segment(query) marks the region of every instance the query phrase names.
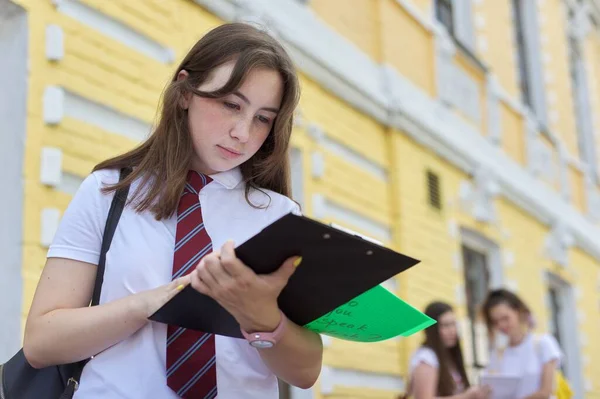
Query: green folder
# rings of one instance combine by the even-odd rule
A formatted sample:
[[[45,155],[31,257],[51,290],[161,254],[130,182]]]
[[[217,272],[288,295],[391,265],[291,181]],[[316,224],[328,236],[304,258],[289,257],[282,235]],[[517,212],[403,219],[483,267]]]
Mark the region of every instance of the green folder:
[[[377,342],[400,336],[406,337],[418,332],[434,324],[435,321],[405,302],[382,286],[378,285],[332,311],[303,326],[308,329],[321,334],[345,340],[360,342]]]

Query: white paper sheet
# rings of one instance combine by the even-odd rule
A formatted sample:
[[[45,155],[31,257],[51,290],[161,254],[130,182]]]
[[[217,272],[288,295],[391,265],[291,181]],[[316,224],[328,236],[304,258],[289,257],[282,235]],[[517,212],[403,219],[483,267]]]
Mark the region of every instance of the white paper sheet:
[[[492,391],[490,399],[515,399],[517,390],[520,382],[520,377],[504,375],[494,375],[488,374],[480,377],[480,385],[486,385],[490,387]]]

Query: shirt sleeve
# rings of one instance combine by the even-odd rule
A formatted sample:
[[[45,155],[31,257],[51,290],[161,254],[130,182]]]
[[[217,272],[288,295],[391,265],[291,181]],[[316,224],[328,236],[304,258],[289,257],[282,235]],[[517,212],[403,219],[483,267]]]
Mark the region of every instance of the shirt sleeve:
[[[558,360],[559,364],[562,359],[562,353],[558,343],[553,335],[547,334],[543,334],[539,339],[539,349],[542,362],[544,364],[554,360]]]
[[[411,372],[418,366],[422,363],[426,364],[435,368],[439,368],[439,362],[435,353],[432,349],[423,347],[421,347],[416,351],[411,360],[410,365]]]
[[[65,258],[98,265],[105,222],[105,216],[108,212],[113,194],[102,194],[98,173],[92,173],[82,183],[63,215],[56,233],[47,253],[47,258]]]
[[[302,216],[302,212],[300,206],[295,201],[291,200],[289,202],[289,207],[288,212],[290,212],[298,216]]]

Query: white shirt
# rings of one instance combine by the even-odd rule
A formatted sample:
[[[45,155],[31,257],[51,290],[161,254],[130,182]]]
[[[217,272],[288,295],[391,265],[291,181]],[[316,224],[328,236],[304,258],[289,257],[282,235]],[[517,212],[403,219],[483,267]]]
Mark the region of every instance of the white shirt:
[[[509,346],[504,349],[496,349],[491,352],[490,359],[486,372],[489,373],[520,377],[519,385],[515,399],[520,399],[528,396],[538,391],[541,386],[541,378],[544,365],[551,361],[556,360],[560,361],[562,357],[561,351],[556,340],[552,335],[546,334],[536,336],[529,334],[518,346]]]
[[[439,369],[439,361],[436,354],[432,349],[428,347],[422,346],[413,354],[410,360],[409,370],[409,374],[412,376],[416,368],[421,364],[426,364],[436,369]],[[456,387],[455,393],[460,393],[464,391],[464,383],[460,374],[457,370],[452,369],[450,371]]]
[[[175,399],[179,397],[166,385],[166,343],[167,325],[149,321],[145,326],[128,338],[95,356],[86,366],[83,372],[80,387],[74,396],[78,399]],[[138,213],[129,205],[123,212],[108,253],[100,303],[107,303],[129,295],[163,285],[171,281],[176,227],[176,214],[167,220],[157,221],[149,211]],[[270,223],[290,212],[299,213],[297,204],[285,196],[265,190],[269,196],[256,190],[251,191],[250,198],[254,205],[268,205],[267,209],[255,209],[247,203],[240,169],[212,175],[213,181],[205,186],[199,194],[204,224],[215,248],[219,248],[230,238],[238,245],[250,238]],[[103,230],[113,194],[105,195],[100,192],[102,185],[118,182],[119,173],[115,169],[93,172],[84,181],[65,212],[47,256],[67,258],[94,264],[98,264]],[[258,352],[244,340],[216,335],[217,390],[219,399],[278,399],[278,386],[276,377],[263,363]],[[132,184],[129,194],[131,199],[139,185],[137,181]]]
[[[440,368],[439,367],[439,362],[436,354],[432,349],[427,347],[422,346],[416,350],[416,352],[411,356],[410,362],[409,371],[411,375],[413,374],[415,369],[421,364],[426,364],[436,369]]]

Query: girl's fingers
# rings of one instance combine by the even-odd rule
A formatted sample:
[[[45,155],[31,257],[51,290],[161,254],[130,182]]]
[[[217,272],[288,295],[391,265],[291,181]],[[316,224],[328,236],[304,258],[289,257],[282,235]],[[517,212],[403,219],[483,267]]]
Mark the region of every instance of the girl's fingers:
[[[188,275],[180,277],[174,280],[170,283],[168,284],[167,289],[168,293],[171,298],[186,287],[188,285],[191,283],[191,275],[188,274]]]
[[[197,269],[190,273],[191,281],[191,286],[197,291],[203,294],[208,295],[210,294],[210,289],[205,283],[200,276]]]

